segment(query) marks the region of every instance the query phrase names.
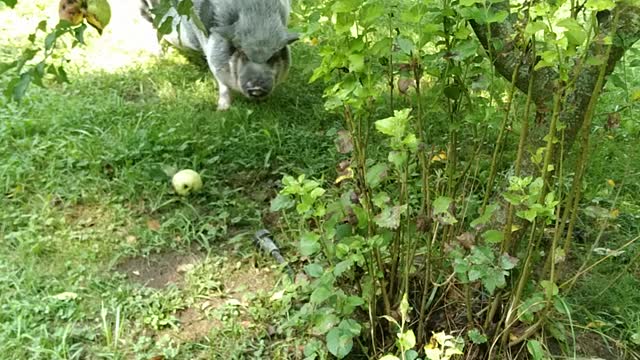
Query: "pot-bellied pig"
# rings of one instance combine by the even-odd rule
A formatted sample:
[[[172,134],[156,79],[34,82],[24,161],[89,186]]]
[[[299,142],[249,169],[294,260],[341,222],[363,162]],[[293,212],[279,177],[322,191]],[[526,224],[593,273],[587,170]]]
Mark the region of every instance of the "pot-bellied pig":
[[[231,90],[237,91],[249,99],[261,100],[271,94],[275,87],[285,79],[291,63],[291,57],[288,45],[298,39],[298,34],[289,32],[287,27],[290,10],[289,0],[193,0],[194,12],[198,18],[179,16],[175,9],[170,9],[164,18],[173,17],[173,31],[164,38],[174,46],[180,49],[204,55],[210,69],[217,80],[219,93],[217,110],[227,110],[231,104]],[[151,20],[150,9],[157,5],[160,0],[142,0],[142,15]],[[196,22],[199,19],[207,32],[201,31]]]

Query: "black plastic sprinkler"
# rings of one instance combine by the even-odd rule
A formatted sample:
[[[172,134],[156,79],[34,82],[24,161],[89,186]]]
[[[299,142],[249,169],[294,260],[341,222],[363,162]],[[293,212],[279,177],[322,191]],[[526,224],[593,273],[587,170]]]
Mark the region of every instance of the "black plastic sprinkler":
[[[292,269],[288,264],[281,254],[279,249],[275,243],[272,239],[269,231],[265,229],[261,229],[255,233],[253,239],[255,245],[263,251],[273,256],[279,264],[285,264],[286,270],[292,281],[294,278],[294,273]]]

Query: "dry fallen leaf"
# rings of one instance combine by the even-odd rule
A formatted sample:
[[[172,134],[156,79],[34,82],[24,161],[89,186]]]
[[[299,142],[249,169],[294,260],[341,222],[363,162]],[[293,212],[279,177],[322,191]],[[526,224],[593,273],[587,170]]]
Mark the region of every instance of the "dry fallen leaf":
[[[182,264],[177,267],[177,272],[181,273],[185,273],[192,270],[195,266],[194,264],[190,263],[185,263],[187,264]]]
[[[475,244],[475,237],[472,233],[468,232],[467,232],[460,234],[457,238],[458,242],[465,248],[467,249],[471,249]]]
[[[353,144],[352,140],[351,135],[348,131],[343,129],[344,130],[339,130],[337,134],[338,136],[336,140],[335,141],[337,149],[338,152],[344,154],[350,153],[353,149]]]
[[[79,296],[75,293],[71,292],[64,292],[51,296],[54,298],[58,300],[65,301],[69,300],[73,300],[77,298]]]
[[[156,231],[160,230],[161,226],[161,225],[159,221],[154,219],[151,219],[147,221],[147,225],[148,229],[153,230],[151,231]]]
[[[398,89],[401,94],[405,95],[410,87],[415,87],[415,81],[414,79],[404,78],[400,78],[398,81]]]
[[[619,128],[621,120],[621,116],[619,112],[612,112],[614,113],[609,113],[608,116],[607,122],[605,126],[608,130]]]

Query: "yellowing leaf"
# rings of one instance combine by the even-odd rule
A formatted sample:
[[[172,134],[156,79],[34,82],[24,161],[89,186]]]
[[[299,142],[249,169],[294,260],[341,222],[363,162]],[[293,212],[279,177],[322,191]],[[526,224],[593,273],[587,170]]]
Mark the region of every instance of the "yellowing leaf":
[[[620,210],[618,209],[612,209],[610,212],[611,217],[614,219],[618,217],[620,213]]]
[[[276,301],[282,299],[284,294],[284,290],[282,290],[275,293],[270,297],[270,301]]]
[[[354,172],[352,168],[351,167],[347,167],[349,168],[345,169],[346,174],[341,176],[337,177],[334,183],[337,184],[341,183],[341,182],[346,180],[353,179],[354,177]]]
[[[615,183],[614,180],[610,179],[607,180],[607,185],[609,185],[611,187],[615,187]]]
[[[450,357],[454,355],[463,355],[463,352],[456,348],[448,348],[445,352],[445,357]]]
[[[447,160],[447,156],[446,152],[442,151],[441,152],[433,156],[431,160],[433,162],[443,162]]]
[[[425,355],[426,359],[431,360],[441,360],[442,351],[440,349],[436,348],[428,348],[428,344],[426,347],[425,345]]]
[[[159,221],[154,219],[151,219],[147,221],[147,226],[149,230],[156,231],[160,230],[161,226],[161,225]]]
[[[591,322],[586,325],[587,328],[601,328],[607,325],[608,324],[604,322],[599,320],[597,320],[592,322]]]
[[[393,355],[386,355],[379,359],[380,360],[400,360],[399,358]]]
[[[64,292],[51,296],[55,299],[63,301],[74,300],[79,296],[76,293],[72,292]]]

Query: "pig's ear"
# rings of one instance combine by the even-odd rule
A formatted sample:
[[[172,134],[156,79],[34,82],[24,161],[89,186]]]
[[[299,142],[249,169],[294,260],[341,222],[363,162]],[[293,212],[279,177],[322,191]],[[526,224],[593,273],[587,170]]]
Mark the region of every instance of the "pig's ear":
[[[299,33],[295,33],[289,32],[290,33],[287,33],[286,41],[287,39],[287,44],[290,44],[298,40],[300,36]]]
[[[235,24],[231,24],[233,25],[221,26],[212,28],[212,30],[220,35],[224,38],[230,41],[234,40],[235,34]]]

